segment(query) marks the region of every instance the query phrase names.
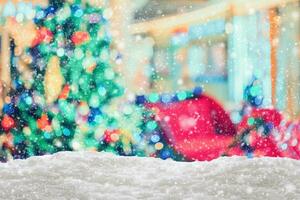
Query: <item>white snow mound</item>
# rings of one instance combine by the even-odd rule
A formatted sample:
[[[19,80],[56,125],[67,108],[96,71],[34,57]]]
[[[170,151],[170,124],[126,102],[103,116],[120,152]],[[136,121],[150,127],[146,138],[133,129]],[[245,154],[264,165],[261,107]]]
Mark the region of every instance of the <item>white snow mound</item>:
[[[51,156],[33,157],[26,160],[16,160],[0,165],[0,199],[44,199],[53,199],[57,200],[70,199],[142,199],[202,199],[206,200],[223,199],[249,199],[263,200],[267,199],[278,200],[284,199],[289,200],[300,200],[300,161],[281,158],[263,158],[249,159],[242,157],[222,158],[209,162],[177,162],[169,160],[165,161],[153,158],[127,157],[120,157],[105,153],[75,152],[62,152]]]

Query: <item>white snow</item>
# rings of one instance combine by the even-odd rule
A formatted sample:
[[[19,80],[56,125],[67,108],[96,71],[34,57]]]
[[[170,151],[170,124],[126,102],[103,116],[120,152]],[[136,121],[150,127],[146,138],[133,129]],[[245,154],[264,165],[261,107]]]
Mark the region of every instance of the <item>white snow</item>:
[[[161,199],[194,199],[198,200],[225,199],[250,199],[261,200],[270,199],[275,200],[279,199],[294,200],[300,199],[300,161],[281,158],[263,158],[249,159],[242,157],[222,158],[209,162],[194,162],[190,163],[169,161],[152,158],[126,157],[120,157],[105,153],[75,152],[63,152],[51,156],[33,157],[26,160],[16,160],[0,165],[0,199],[53,199],[57,200],[68,199]]]

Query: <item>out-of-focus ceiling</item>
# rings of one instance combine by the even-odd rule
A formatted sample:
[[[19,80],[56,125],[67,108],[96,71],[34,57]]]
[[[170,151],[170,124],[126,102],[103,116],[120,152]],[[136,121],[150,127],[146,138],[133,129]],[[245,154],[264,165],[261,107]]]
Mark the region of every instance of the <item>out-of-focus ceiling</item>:
[[[179,13],[182,13],[194,10],[199,8],[209,1],[207,0],[149,0],[142,8],[136,11],[135,16],[135,20],[136,22],[145,21],[156,18]]]

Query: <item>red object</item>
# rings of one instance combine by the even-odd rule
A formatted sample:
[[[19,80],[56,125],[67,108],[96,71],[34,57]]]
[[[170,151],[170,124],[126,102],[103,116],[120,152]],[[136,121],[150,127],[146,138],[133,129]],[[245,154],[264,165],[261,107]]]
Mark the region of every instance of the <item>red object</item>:
[[[69,95],[70,90],[70,86],[68,84],[64,86],[60,95],[59,94],[59,99],[67,99],[67,98]]]
[[[188,160],[211,160],[217,158],[223,154],[225,150],[233,141],[233,136],[237,133],[234,125],[231,121],[229,115],[224,110],[219,103],[218,103],[213,99],[203,94],[201,97],[184,101],[167,104],[158,103],[154,104],[147,104],[146,106],[155,110],[156,111],[156,115],[167,139],[177,152],[183,155]],[[231,151],[236,152],[236,149]]]
[[[71,41],[76,45],[80,45],[88,41],[89,41],[90,37],[88,33],[83,31],[78,31],[74,33],[71,37]]]
[[[51,129],[50,123],[47,115],[45,114],[43,114],[40,119],[37,120],[37,122],[38,128],[44,131],[51,131],[48,129]]]
[[[282,125],[282,116],[278,111],[271,109],[253,109],[245,116],[237,127],[231,121],[229,116],[225,111],[220,104],[210,97],[203,95],[201,97],[168,104],[158,103],[149,103],[145,106],[154,110],[156,118],[161,126],[163,133],[169,143],[174,149],[188,160],[197,160],[202,161],[215,159],[225,154],[228,156],[245,156],[246,152],[242,150],[240,143],[232,145],[242,132],[251,127],[248,123],[250,118],[258,118],[263,119],[265,123],[269,123],[273,125],[273,130],[276,129],[277,133],[273,132],[268,135],[264,135],[258,131],[252,130],[249,136],[249,141],[252,148],[254,157],[268,156],[273,157],[287,157],[296,159],[300,159],[300,125],[291,126],[290,124]],[[288,129],[292,129],[291,137],[287,137]]]
[[[120,131],[118,130],[106,130],[104,134],[104,141],[107,143],[114,143],[118,141],[120,136]]]
[[[248,120],[250,117],[255,118],[262,118],[266,123],[270,122],[273,123],[274,127],[278,127],[279,126],[281,121],[282,121],[282,115],[277,111],[273,109],[259,109],[255,108],[251,110],[251,112],[244,116],[243,120],[239,123],[238,128],[239,130],[244,128],[248,127]]]
[[[3,120],[2,118],[1,124],[2,128],[6,131],[8,131],[15,126],[15,123],[13,118],[7,115],[4,115]]]
[[[274,137],[272,136],[264,136],[260,134],[255,131],[252,131],[252,132],[249,139],[252,147],[255,149],[254,154],[255,157],[267,156],[274,157],[283,157],[283,153],[278,149],[277,144]],[[272,123],[273,127],[277,129],[279,127],[281,120],[282,122],[282,117],[280,113],[278,111],[271,109],[256,109],[254,108],[249,114],[245,116],[239,124],[238,127],[238,133],[242,133],[245,129],[249,127],[248,120],[249,122],[249,118],[259,118],[263,119],[265,123]]]
[[[50,43],[53,38],[53,33],[48,29],[44,27],[42,27],[37,30],[36,36],[32,43],[32,47],[33,47],[43,42],[48,43]]]

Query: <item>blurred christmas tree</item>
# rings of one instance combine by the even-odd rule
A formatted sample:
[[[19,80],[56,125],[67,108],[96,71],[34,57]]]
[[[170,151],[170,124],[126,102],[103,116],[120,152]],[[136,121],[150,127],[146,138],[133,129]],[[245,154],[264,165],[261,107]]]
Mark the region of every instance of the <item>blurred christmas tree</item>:
[[[54,0],[47,9],[38,9],[36,13],[35,22],[38,27],[37,36],[27,52],[29,58],[28,65],[24,64],[26,69],[31,76],[25,76],[22,70],[15,63],[18,57],[12,60],[13,89],[3,108],[3,116],[1,122],[2,132],[5,132],[5,137],[13,140],[4,145],[10,149],[14,158],[24,158],[34,155],[40,155],[57,152],[61,150],[88,149],[101,150],[107,148],[108,143],[103,138],[105,133],[118,132],[118,121],[102,111],[103,106],[109,104],[112,98],[122,95],[122,88],[116,84],[116,75],[109,63],[110,56],[109,51],[110,38],[106,30],[106,23],[105,8],[96,8],[77,0],[63,3]],[[79,138],[75,135],[81,135],[82,140],[73,141],[74,136]],[[115,140],[119,140],[120,135],[114,134]],[[113,145],[116,150],[121,146]]]
[[[35,38],[32,42],[31,47],[23,51],[12,42],[11,47],[12,57],[10,67],[12,82],[12,89],[9,96],[5,98],[1,120],[0,158],[3,162],[8,159],[6,155],[10,155],[14,158],[26,158],[30,156],[49,154],[65,150],[82,150],[107,151],[122,155],[133,155],[180,159],[167,144],[156,121],[153,113],[142,105],[129,104],[124,98],[114,98],[123,95],[123,90],[117,83],[118,77],[110,64],[110,37],[107,30],[108,17],[110,12],[104,6],[100,7],[92,6],[79,0],[62,1],[52,0],[46,9],[38,8],[34,20],[37,27]],[[153,102],[159,94],[153,94],[148,97]]]

